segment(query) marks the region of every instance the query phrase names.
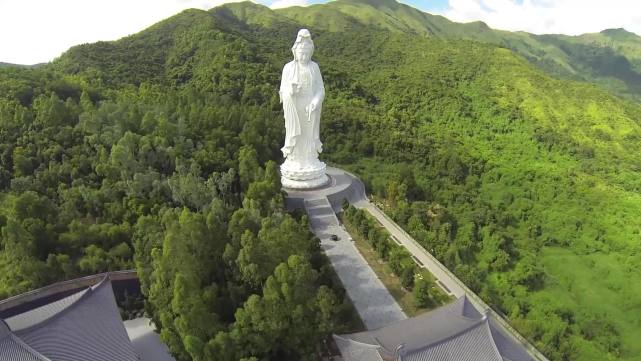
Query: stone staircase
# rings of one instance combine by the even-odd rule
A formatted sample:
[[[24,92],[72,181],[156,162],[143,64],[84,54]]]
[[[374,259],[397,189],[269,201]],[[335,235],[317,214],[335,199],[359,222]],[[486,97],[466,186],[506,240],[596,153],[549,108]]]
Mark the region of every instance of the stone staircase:
[[[339,227],[339,222],[330,203],[326,197],[305,200],[305,209],[309,217],[312,228],[316,231],[319,238],[323,239],[330,236],[327,232],[334,227]]]

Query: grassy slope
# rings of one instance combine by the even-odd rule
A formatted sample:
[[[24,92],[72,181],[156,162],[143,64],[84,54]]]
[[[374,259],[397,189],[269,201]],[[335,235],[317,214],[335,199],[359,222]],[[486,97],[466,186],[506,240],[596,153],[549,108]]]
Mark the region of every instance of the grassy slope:
[[[627,347],[625,359],[632,360],[640,360],[638,341],[641,336],[640,324],[641,326],[641,304],[638,299],[641,292],[641,284],[630,278],[630,269],[636,268],[637,261],[627,255],[619,253],[578,255],[565,248],[550,247],[542,253],[542,260],[550,276],[546,291],[532,295],[534,302],[555,302],[571,309],[582,310],[579,317],[592,318],[596,321],[614,320],[622,339],[622,343]],[[595,354],[578,354],[576,359],[595,359]],[[588,310],[596,316],[588,315]]]

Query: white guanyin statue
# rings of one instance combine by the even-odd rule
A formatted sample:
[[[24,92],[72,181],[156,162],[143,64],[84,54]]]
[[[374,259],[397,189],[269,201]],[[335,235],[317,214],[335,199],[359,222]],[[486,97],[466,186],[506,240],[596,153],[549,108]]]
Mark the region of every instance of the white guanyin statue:
[[[311,58],[314,50],[314,46],[310,32],[306,29],[301,29],[298,34],[292,50],[295,59],[284,66],[279,94],[283,105],[286,131],[285,142],[282,150],[285,161],[281,166],[282,185],[286,188],[297,189],[307,189],[319,187],[325,184],[330,180],[325,173],[326,165],[317,158],[322,151],[322,145],[319,135],[319,129],[322,106],[325,94],[323,81],[319,67]]]

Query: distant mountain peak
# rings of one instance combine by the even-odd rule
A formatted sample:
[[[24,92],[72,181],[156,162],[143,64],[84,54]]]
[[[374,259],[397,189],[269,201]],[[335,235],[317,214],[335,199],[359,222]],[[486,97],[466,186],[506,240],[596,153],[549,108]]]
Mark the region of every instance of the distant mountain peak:
[[[477,28],[478,30],[483,31],[490,31],[492,30],[485,22],[481,21],[472,21],[474,22],[466,23],[470,26],[478,27]]]
[[[231,16],[242,22],[249,24],[258,24],[268,26],[276,22],[291,21],[290,19],[284,18],[267,6],[249,1],[242,1],[223,4],[215,7],[208,11],[212,14],[227,17]]]
[[[395,9],[403,5],[396,0],[336,0],[337,2],[350,3],[363,4],[371,6],[375,8],[386,8]]]
[[[639,35],[638,35],[623,28],[613,28],[611,29],[607,29],[600,32],[602,34],[609,37],[622,39],[623,38],[639,38]]]
[[[611,29],[606,29],[600,32],[605,34],[610,33],[631,33],[629,32],[623,28],[609,28]]]
[[[243,1],[239,2],[235,2],[225,3],[212,8],[212,10],[218,8],[232,8],[243,9],[270,10],[268,9],[270,8],[265,5],[253,2],[254,1]]]

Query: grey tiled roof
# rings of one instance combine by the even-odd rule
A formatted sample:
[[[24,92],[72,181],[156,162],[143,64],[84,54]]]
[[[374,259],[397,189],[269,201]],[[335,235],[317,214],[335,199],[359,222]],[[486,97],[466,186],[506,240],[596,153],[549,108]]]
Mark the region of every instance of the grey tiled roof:
[[[379,353],[380,347],[372,345],[364,344],[354,341],[348,338],[344,338],[340,336],[334,335],[333,337],[342,355],[348,360],[371,361],[381,361],[382,359]]]
[[[10,335],[0,340],[0,360],[7,361],[52,361],[37,353],[31,349],[14,336]]]
[[[15,332],[39,324],[61,312],[68,307],[72,305],[86,293],[90,288],[86,289],[59,300],[20,314],[5,319],[5,321],[11,330]]]
[[[402,361],[503,361],[503,359],[492,341],[490,333],[488,322],[481,322],[471,328],[459,334],[436,343],[417,350],[408,350],[407,354],[403,355]]]
[[[128,337],[118,310],[110,280],[106,278],[97,285],[55,302],[10,318],[5,332],[8,335],[1,339],[2,330],[0,325],[0,342],[4,342],[0,347],[0,360],[79,361],[137,361],[138,358]]]
[[[392,324],[379,329],[348,335],[350,339],[368,344],[377,344],[392,354],[398,345],[404,344],[406,349],[416,349],[437,342],[469,328],[476,324],[482,319],[482,315],[477,311],[466,315],[462,312],[470,309],[464,305],[469,303],[466,297],[461,297],[452,303],[427,313]]]
[[[380,329],[341,336],[335,339],[346,361],[356,361],[360,358],[351,358],[348,354],[358,354],[358,348],[367,348],[371,353],[371,347],[378,346],[377,351],[385,358],[392,358],[400,354],[403,361],[531,361],[532,359],[522,347],[516,344],[489,318],[482,314],[464,296],[450,304],[425,314],[391,324]]]
[[[514,343],[501,327],[491,318],[489,318],[490,331],[491,331],[493,339],[502,357],[507,361],[528,361],[532,360],[531,356],[526,352],[524,348]]]
[[[2,339],[7,336],[11,334],[11,331],[6,323],[2,320],[0,320],[0,339]]]
[[[13,334],[5,322],[0,319],[0,360],[5,361],[51,361],[28,346]]]

